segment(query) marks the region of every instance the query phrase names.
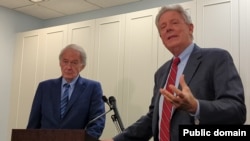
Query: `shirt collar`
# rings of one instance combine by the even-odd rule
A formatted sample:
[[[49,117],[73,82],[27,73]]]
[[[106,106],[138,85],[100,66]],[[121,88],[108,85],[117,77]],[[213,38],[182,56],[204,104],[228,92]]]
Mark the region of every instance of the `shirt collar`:
[[[79,74],[77,77],[73,79],[74,80],[69,83],[69,84],[71,87],[74,86],[77,80],[80,76]],[[63,85],[67,83],[67,82],[63,77],[62,80],[62,86],[65,86]]]
[[[180,59],[182,63],[185,59],[186,62],[189,57],[194,47],[194,43],[192,43],[178,56]]]

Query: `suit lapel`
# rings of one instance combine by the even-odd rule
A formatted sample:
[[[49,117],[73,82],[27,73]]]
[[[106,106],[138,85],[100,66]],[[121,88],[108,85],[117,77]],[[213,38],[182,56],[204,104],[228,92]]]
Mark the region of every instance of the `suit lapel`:
[[[160,80],[160,84],[161,88],[165,88],[164,87],[166,83],[167,77],[170,70],[171,64],[172,61],[168,61],[165,65],[164,69],[165,70],[161,71],[161,73],[160,77],[161,75]]]
[[[159,73],[158,77],[157,78],[157,82],[159,83],[160,87],[160,88],[164,88],[166,81],[169,70],[170,70],[171,60],[167,62],[163,65],[163,66]],[[153,120],[153,124],[152,124],[154,129],[153,130],[154,132],[158,134],[158,128],[157,124],[158,126],[159,110],[159,103],[160,97],[161,95],[159,91],[158,91],[155,97],[154,107],[154,111],[153,115],[154,119],[158,119],[157,120]]]
[[[57,119],[60,119],[60,111],[61,95],[61,81],[62,79],[60,78],[58,79],[56,79],[54,85],[51,89],[51,96],[53,104],[53,111],[55,114]]]
[[[196,70],[198,69],[199,65],[201,62],[200,57],[201,59],[201,49],[196,45],[195,45],[193,50],[189,58],[185,68],[183,72],[183,73],[185,76],[185,80],[188,85],[190,83],[192,79],[195,74]]]

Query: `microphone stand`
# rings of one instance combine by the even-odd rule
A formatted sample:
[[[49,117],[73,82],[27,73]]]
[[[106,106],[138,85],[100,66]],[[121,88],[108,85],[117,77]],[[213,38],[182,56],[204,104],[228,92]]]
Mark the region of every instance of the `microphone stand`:
[[[120,121],[119,123],[117,116],[115,114],[111,116],[112,119],[115,125],[118,132],[119,133],[121,133],[124,129],[123,125]]]
[[[105,103],[108,104],[109,108],[110,106],[110,110],[107,112],[103,114],[105,114],[111,111],[112,110],[114,111],[114,115],[111,115],[111,117],[115,125],[118,132],[119,133],[121,133],[124,129],[123,123],[122,122],[120,118],[120,116],[118,119],[119,114],[117,109],[116,107],[116,103],[115,103],[116,101],[114,97],[113,96],[109,97],[109,101],[105,95],[102,97],[102,98]]]
[[[105,115],[111,111],[113,110],[111,109],[108,110],[108,111],[100,115],[93,119],[85,126],[85,131],[87,129],[88,125],[89,125],[101,117]]]

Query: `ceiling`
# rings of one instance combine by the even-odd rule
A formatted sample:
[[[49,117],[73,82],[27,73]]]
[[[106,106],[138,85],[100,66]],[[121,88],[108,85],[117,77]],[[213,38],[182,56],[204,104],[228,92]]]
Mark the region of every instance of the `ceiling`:
[[[36,3],[32,2],[29,0],[0,0],[0,6],[8,8],[28,15],[33,16],[40,19],[49,19],[66,16],[85,12],[102,9],[114,6],[117,6],[134,2],[140,1],[142,0],[45,0],[42,2]]]

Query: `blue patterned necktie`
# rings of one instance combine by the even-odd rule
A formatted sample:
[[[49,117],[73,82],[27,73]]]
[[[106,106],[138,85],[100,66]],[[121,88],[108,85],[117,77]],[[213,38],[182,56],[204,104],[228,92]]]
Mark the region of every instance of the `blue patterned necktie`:
[[[61,114],[61,118],[63,118],[65,114],[65,112],[69,98],[69,92],[70,84],[66,84],[68,83],[64,84],[64,86],[63,86],[65,89],[63,95],[61,97],[61,108],[60,106]]]

